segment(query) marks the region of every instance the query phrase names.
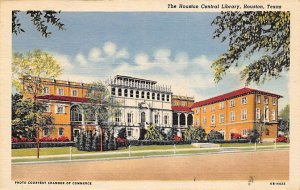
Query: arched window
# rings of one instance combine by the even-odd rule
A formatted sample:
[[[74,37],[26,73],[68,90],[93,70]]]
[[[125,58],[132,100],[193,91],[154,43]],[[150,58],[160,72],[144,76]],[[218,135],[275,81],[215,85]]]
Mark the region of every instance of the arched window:
[[[154,101],[155,97],[155,93],[152,93],[152,98]]]
[[[118,89],[118,96],[122,96],[122,89]]]
[[[130,97],[133,97],[133,90],[130,90]]]
[[[145,113],[146,112],[142,112],[141,115],[141,123],[142,123],[146,122]]]
[[[71,122],[74,123],[81,123],[82,119],[81,109],[80,111],[79,106],[75,105],[76,106],[72,106],[71,111]]]
[[[115,95],[116,92],[114,91],[117,89],[113,88],[112,89],[112,95]]]
[[[147,99],[150,99],[150,92],[147,92]]]
[[[128,90],[126,88],[124,91],[124,96],[127,97],[128,95]]]

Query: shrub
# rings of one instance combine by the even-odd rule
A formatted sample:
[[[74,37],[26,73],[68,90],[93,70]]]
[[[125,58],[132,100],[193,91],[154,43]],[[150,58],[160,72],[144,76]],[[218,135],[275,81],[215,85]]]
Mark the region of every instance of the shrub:
[[[223,140],[223,136],[220,132],[213,130],[211,130],[209,134],[207,136],[208,141],[219,140]]]

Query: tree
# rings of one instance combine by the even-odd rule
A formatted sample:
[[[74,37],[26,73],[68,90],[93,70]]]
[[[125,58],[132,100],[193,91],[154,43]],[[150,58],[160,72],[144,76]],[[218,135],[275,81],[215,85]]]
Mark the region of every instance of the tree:
[[[261,143],[262,141],[262,137],[263,133],[267,135],[269,135],[269,132],[268,125],[272,125],[270,123],[266,122],[264,118],[264,114],[263,113],[259,120],[255,123],[255,126],[253,130],[256,130],[253,132],[257,131],[258,135],[259,142]]]
[[[289,116],[289,105],[287,105],[280,111],[279,115],[280,119],[279,120],[279,130],[285,132],[283,133],[288,133],[289,131],[289,125],[290,121]]]
[[[58,14],[60,14],[60,10],[59,12],[47,10],[43,11],[26,11],[26,13],[30,18],[32,22],[36,28],[42,35],[43,36],[47,38],[51,33],[48,28],[49,24],[56,27],[60,30],[65,30],[64,26],[65,26],[60,20],[60,18],[58,18]],[[21,11],[16,10],[12,12],[12,33],[16,35],[21,33],[26,31],[22,28],[22,26],[18,17],[18,13]]]
[[[93,117],[95,120],[96,129],[96,133],[100,138],[100,150],[103,151],[103,129],[110,131],[110,132],[105,134],[113,135],[108,137],[108,139],[110,143],[115,143],[113,142],[112,142],[114,133],[111,131],[113,127],[109,125],[108,120],[114,116],[119,111],[118,107],[119,103],[115,101],[111,95],[110,94],[108,87],[101,82],[95,82],[88,85],[87,93],[86,97],[88,98],[88,104],[83,104],[78,107],[83,110],[85,119],[87,117]]]
[[[206,135],[205,130],[203,128],[199,127],[200,128],[196,127],[198,128],[192,127],[188,127],[188,128],[185,133],[184,138],[186,140],[200,140],[198,141],[204,140],[204,139]]]
[[[46,109],[43,103],[39,102],[35,104],[32,100],[24,100],[22,95],[18,94],[14,94],[13,96],[12,94],[12,137],[14,137],[20,139],[23,137],[27,138],[28,140],[35,141],[36,138],[39,138],[35,135],[37,135],[36,130],[32,124],[35,123],[39,126],[42,131],[46,128],[52,129],[53,117],[49,114],[45,114]]]
[[[217,140],[219,140],[224,139],[223,135],[219,132],[214,130],[212,130],[208,133],[207,137],[208,141]]]
[[[260,12],[256,11],[254,12],[223,12],[213,20],[212,25],[216,26],[214,33],[213,38],[221,38],[221,42],[228,42],[229,46],[226,52],[220,55],[218,59],[213,62],[211,67],[214,69],[214,78],[216,82],[219,82],[230,68],[234,66],[239,66],[239,61],[241,57],[248,58],[253,55],[262,55],[261,57],[245,66],[241,72],[241,79],[245,80],[246,86],[252,82],[259,84],[261,84],[269,79],[278,78],[283,71],[288,71],[290,64],[290,12],[277,11]]]
[[[38,118],[37,117],[39,110],[35,109],[38,108],[38,102],[36,101],[37,95],[41,93],[42,89],[41,78],[47,78],[56,77],[62,74],[62,69],[59,63],[50,55],[46,52],[37,49],[32,52],[29,52],[25,54],[19,53],[14,53],[13,56],[12,70],[13,74],[13,85],[19,93],[26,93],[31,95],[33,103],[33,108],[32,113],[34,118]],[[37,135],[37,158],[39,158],[39,133],[42,126],[35,122],[38,120],[33,120],[32,126],[35,128]]]
[[[163,140],[163,136],[161,132],[156,126],[157,125],[151,124],[150,125],[148,128],[146,128],[147,131],[145,135],[145,139],[148,140]]]

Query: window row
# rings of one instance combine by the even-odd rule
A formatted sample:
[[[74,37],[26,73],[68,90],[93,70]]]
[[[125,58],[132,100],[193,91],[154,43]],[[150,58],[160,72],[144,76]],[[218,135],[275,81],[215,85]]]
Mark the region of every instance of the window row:
[[[66,105],[62,104],[56,104],[55,107],[55,113],[58,114],[62,114],[66,113],[66,108],[65,110]],[[45,107],[45,112],[51,112],[51,104],[46,104],[44,105]]]
[[[44,128],[43,132],[43,136],[49,136],[51,132],[49,128]],[[58,136],[64,136],[64,128],[59,128],[58,131]]]
[[[170,95],[163,94],[157,93],[151,92],[153,93],[142,91],[137,91],[125,89],[118,88],[120,89],[112,88],[112,95],[117,96],[123,97],[122,96],[126,97],[137,98],[150,99],[155,100],[170,101]]]
[[[127,113],[126,115],[126,119],[127,123],[132,124],[133,122],[133,113]],[[116,114],[115,112],[115,122],[121,122],[121,118],[122,116],[121,112],[117,112]],[[146,117],[145,112],[142,112],[140,115],[140,120],[138,120],[142,123],[146,122]],[[155,124],[159,124],[160,119],[160,115],[158,114],[154,114],[154,122]],[[164,115],[163,122],[165,125],[169,124],[169,117],[168,115]]]
[[[262,101],[262,96],[261,95],[257,95],[256,98],[256,102],[260,104]],[[264,96],[264,102],[267,106],[269,103],[269,97],[268,96]],[[272,97],[272,105],[276,105],[277,101],[277,98],[276,97]]]
[[[65,95],[64,88],[57,88],[57,95],[63,96]],[[50,93],[50,88],[46,86],[44,87],[43,88],[42,93],[46,95],[49,95]],[[76,89],[72,89],[71,92],[71,96],[77,97],[78,95],[78,90]]]

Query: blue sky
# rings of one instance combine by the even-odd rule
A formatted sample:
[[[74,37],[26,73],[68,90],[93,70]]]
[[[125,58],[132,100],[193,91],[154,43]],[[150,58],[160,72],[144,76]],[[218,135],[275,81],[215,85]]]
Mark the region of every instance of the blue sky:
[[[66,12],[60,14],[61,21],[65,24],[66,31],[59,31],[51,26],[52,35],[48,38],[44,38],[31,24],[27,15],[20,13],[20,19],[26,32],[19,35],[13,35],[13,52],[26,52],[37,48],[52,53],[64,68],[64,73],[60,78],[72,81],[87,82],[104,80],[117,74],[127,75],[154,80],[163,85],[171,85],[174,94],[193,96],[198,101],[244,87],[244,83],[240,79],[239,72],[242,68],[233,68],[222,81],[216,84],[213,80],[213,71],[210,67],[211,62],[227,49],[227,44],[212,38],[214,29],[210,24],[217,13],[170,13],[148,12],[140,13],[76,12]],[[251,84],[249,87],[279,94],[285,96],[280,102],[280,108],[288,103],[288,73],[284,73],[283,77],[269,81],[260,86]],[[241,62],[246,63],[250,60],[241,60]]]

